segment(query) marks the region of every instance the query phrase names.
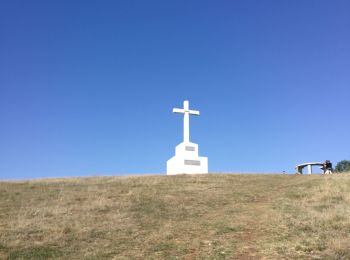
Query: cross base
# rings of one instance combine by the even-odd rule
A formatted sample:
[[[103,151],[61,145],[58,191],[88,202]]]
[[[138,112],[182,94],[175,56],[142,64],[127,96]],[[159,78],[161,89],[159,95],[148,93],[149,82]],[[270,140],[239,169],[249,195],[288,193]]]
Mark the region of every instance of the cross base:
[[[176,146],[175,156],[167,161],[167,175],[186,174],[204,174],[208,173],[208,157],[198,157],[198,145],[194,143],[188,142],[183,142]]]

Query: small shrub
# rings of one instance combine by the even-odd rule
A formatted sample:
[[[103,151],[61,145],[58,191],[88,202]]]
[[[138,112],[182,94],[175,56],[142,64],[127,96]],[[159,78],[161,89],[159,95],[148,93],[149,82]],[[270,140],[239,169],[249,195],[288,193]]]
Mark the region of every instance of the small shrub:
[[[350,171],[350,161],[348,160],[343,160],[339,162],[338,162],[335,168],[335,171],[338,172],[345,172]]]

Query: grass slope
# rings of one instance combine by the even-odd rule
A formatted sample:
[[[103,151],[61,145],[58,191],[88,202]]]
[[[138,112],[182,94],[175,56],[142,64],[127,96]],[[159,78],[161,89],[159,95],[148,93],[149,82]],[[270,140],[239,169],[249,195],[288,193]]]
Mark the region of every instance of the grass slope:
[[[277,175],[233,175],[212,174],[208,175],[186,176],[106,177],[39,180],[15,182],[0,182],[0,259],[200,259],[322,259],[350,259],[350,175],[317,176]]]

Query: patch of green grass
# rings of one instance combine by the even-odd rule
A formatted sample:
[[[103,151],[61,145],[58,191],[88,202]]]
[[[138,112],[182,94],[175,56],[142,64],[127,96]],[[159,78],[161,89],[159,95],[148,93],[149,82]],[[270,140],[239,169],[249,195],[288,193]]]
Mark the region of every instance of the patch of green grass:
[[[215,248],[210,256],[209,260],[210,259],[231,259],[232,251],[228,249],[227,249],[224,247],[217,247],[219,248]]]
[[[302,199],[306,197],[307,195],[308,194],[300,190],[290,190],[292,191],[288,191],[286,194],[286,197],[290,199]]]
[[[4,244],[0,243],[0,251],[7,251],[8,249]]]
[[[17,249],[12,251],[10,251],[8,259],[11,260],[30,259],[37,260],[54,259],[58,257],[62,256],[62,252],[58,249],[53,247],[49,247],[43,246],[45,247],[37,247],[21,249]]]
[[[322,212],[326,211],[332,206],[328,204],[321,204],[313,206],[313,208],[315,211]]]
[[[321,198],[321,202],[328,202],[326,203],[333,205],[331,204],[336,204],[340,203],[344,201],[343,195],[339,194],[340,195],[326,196],[325,196]]]
[[[154,252],[167,251],[171,250],[177,247],[176,246],[174,243],[164,242],[160,242],[162,243],[158,243],[153,249]]]
[[[221,235],[233,232],[238,232],[242,231],[242,227],[238,226],[230,226],[225,223],[225,221],[222,221],[214,223],[213,228],[215,231],[216,235]]]
[[[92,239],[98,239],[105,238],[106,236],[105,232],[96,230],[97,229],[94,229],[90,231],[89,237]]]

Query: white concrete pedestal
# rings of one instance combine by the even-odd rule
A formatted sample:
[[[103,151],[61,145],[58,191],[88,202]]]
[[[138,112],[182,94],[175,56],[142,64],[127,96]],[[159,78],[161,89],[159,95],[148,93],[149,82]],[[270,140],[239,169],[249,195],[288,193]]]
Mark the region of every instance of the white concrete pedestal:
[[[198,157],[198,145],[194,143],[190,142],[183,142],[176,146],[175,156],[167,161],[167,175],[184,174],[203,174],[208,173],[208,157]]]

